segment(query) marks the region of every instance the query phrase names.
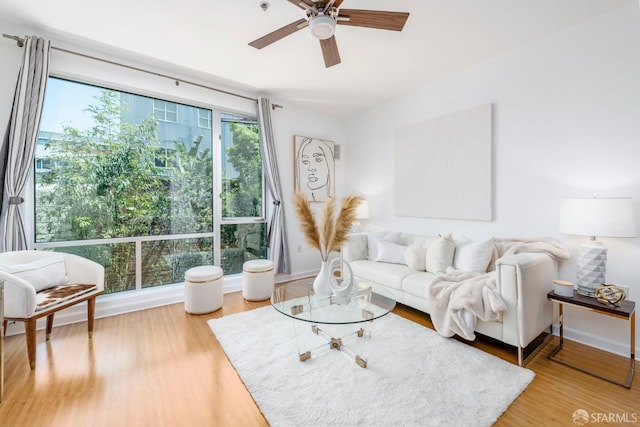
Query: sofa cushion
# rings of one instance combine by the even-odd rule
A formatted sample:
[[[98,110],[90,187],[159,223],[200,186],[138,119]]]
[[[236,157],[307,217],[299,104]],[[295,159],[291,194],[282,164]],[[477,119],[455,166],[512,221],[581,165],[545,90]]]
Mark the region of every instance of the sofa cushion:
[[[432,273],[445,272],[447,267],[451,266],[453,262],[455,250],[455,243],[450,234],[443,236],[441,236],[427,248],[427,252],[425,261],[426,265],[426,270]]]
[[[413,245],[406,248],[405,254],[405,259],[407,266],[416,270],[421,271],[426,271],[426,257],[427,247]]]
[[[427,298],[428,290],[431,285],[433,281],[437,276],[435,274],[428,272],[420,272],[408,276],[403,280],[402,285],[402,290],[409,294],[428,301],[429,299]]]
[[[60,285],[67,283],[69,279],[66,274],[66,268],[63,254],[52,252],[49,256],[26,263],[0,266],[1,269],[24,280],[33,286],[37,292]]]
[[[486,272],[493,253],[494,247],[493,238],[484,241],[476,242],[470,240],[466,238],[461,238],[456,242],[456,246],[453,267],[459,270],[465,271],[482,273]]]
[[[357,260],[350,263],[355,277],[364,281],[368,281],[381,284],[391,288],[402,290],[402,282],[405,277],[416,274],[416,270],[412,269],[405,265],[379,262],[368,260]]]
[[[408,247],[399,244],[390,242],[383,240],[379,240],[376,242],[377,246],[377,252],[376,256],[373,261],[383,262],[399,264],[406,264],[405,253]]]
[[[378,248],[378,241],[383,240],[389,242],[396,243],[399,238],[400,234],[399,232],[371,232],[367,234],[368,254],[368,260],[374,260],[377,258]]]
[[[413,237],[408,244],[408,245],[424,247],[428,247],[438,239],[438,237],[428,236],[413,236]]]
[[[411,233],[401,232],[395,241],[396,243],[401,244],[407,246],[418,244],[421,246],[428,246],[423,243],[429,238],[426,236],[421,236]]]

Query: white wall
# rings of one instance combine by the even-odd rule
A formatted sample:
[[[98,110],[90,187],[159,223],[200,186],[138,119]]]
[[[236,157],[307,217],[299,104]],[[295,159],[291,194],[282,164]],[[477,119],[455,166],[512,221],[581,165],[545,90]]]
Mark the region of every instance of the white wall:
[[[287,241],[289,245],[292,276],[304,276],[318,272],[321,260],[318,251],[310,248],[306,243],[301,233],[292,205],[292,199],[294,188],[294,167],[293,136],[297,135],[314,137],[335,142],[343,149],[346,136],[342,120],[332,117],[328,117],[298,108],[291,108],[287,107],[283,109],[276,109],[272,115],[274,131],[274,137],[277,142],[277,152],[280,168],[280,175],[284,199],[285,213],[285,218],[287,226]],[[345,163],[342,157],[335,162],[336,196],[345,196],[346,184],[344,180]],[[321,204],[313,203],[312,208],[319,219]],[[277,98],[272,101],[278,103]]]
[[[549,236],[563,241],[575,255],[583,238],[559,234],[557,230],[561,199],[571,197],[591,197],[594,192],[603,197],[628,196],[633,198],[636,217],[640,215],[640,11],[637,4],[632,4],[468,69],[448,78],[407,93],[352,117],[348,122],[347,168],[345,175],[351,191],[365,195],[370,202],[371,222],[381,227],[430,234],[447,232],[479,239],[488,237]],[[494,220],[490,222],[461,221],[398,217],[394,215],[393,161],[395,128],[401,126],[487,103],[494,104]],[[568,336],[629,355],[629,329],[624,322],[580,311],[568,310],[565,316],[565,330]],[[640,300],[640,238],[626,239],[601,239],[609,249],[607,281],[630,286],[631,299]],[[561,266],[560,278],[575,281],[576,257]],[[415,195],[420,198],[420,183],[416,183]]]

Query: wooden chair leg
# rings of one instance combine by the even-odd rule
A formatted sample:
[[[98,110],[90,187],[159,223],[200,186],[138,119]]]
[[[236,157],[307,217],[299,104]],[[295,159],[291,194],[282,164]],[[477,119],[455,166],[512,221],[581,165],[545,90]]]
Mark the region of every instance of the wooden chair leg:
[[[4,319],[3,322],[3,336],[7,336],[6,335],[8,324],[8,320]]]
[[[54,319],[54,313],[51,314],[47,316],[46,325],[46,339],[47,341],[50,340],[50,336],[51,336]]]
[[[95,305],[95,297],[88,300],[87,299],[88,315],[88,334],[89,338],[92,338],[92,334],[94,325]]]
[[[35,369],[36,351],[36,319],[29,319],[25,321],[25,328],[27,343],[27,348],[29,363],[31,369]]]

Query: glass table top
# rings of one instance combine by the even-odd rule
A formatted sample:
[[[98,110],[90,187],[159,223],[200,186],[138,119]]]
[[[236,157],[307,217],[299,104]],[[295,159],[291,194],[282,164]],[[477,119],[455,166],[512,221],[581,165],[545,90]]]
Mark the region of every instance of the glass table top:
[[[351,324],[370,321],[388,314],[396,305],[395,296],[388,290],[379,286],[374,286],[361,282],[352,289],[347,303],[339,304],[330,296],[315,295],[312,286],[314,278],[307,278],[286,283],[276,288],[271,297],[271,303],[274,308],[285,315],[298,320],[321,324]]]

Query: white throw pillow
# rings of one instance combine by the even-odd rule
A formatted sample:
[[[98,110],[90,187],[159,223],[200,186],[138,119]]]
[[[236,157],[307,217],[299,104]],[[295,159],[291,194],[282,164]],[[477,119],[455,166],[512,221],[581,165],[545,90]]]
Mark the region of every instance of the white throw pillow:
[[[405,246],[383,240],[378,240],[377,243],[378,250],[377,252],[377,256],[373,261],[401,264],[406,264],[405,254],[407,247]]]
[[[453,260],[456,247],[453,239],[450,234],[440,237],[428,247],[425,259],[426,270],[432,273],[445,272],[447,267],[451,266],[453,264]]]
[[[35,288],[36,292],[67,283],[69,279],[66,274],[66,271],[63,254],[59,253],[51,253],[51,256],[28,263],[21,264],[7,265],[0,266],[1,269],[22,279],[28,282]]]
[[[411,268],[421,271],[426,271],[426,259],[427,247],[413,245],[406,248],[405,255],[406,264]]]
[[[417,236],[412,239],[410,246],[414,246],[427,247],[437,240],[438,237],[428,236]]]
[[[494,243],[493,238],[484,241],[474,242],[466,238],[462,238],[456,242],[456,247],[454,261],[453,265],[455,269],[465,271],[482,273],[486,272],[494,250]]]
[[[398,232],[371,232],[367,234],[368,254],[368,260],[375,260],[378,255],[378,241],[381,240],[394,243],[397,243],[400,233]]]

